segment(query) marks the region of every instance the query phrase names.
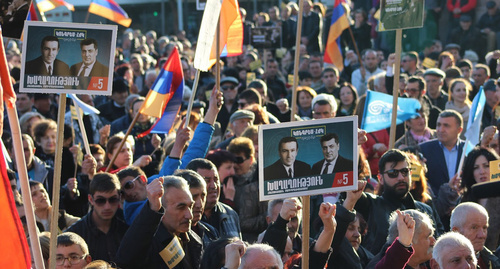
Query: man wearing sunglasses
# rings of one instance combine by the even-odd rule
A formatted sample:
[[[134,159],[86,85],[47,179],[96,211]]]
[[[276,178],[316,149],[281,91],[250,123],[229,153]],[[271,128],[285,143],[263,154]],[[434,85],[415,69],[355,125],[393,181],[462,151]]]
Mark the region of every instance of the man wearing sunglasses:
[[[229,76],[222,78],[220,82],[221,90],[223,94],[223,98],[224,104],[221,109],[217,117],[217,122],[221,123],[221,131],[225,131],[228,125],[230,117],[238,108],[238,104],[236,102],[236,97],[238,93],[238,88],[239,82],[236,78]]]
[[[127,231],[128,227],[122,219],[123,212],[119,209],[120,205],[120,183],[116,175],[107,173],[97,173],[94,177],[90,184],[88,199],[93,209],[79,221],[67,229],[67,231],[73,232],[81,236],[87,242],[91,256],[95,259],[110,262],[115,261],[115,255],[120,245],[121,240]]]
[[[438,215],[431,207],[419,201],[415,201],[409,192],[411,184],[410,160],[404,152],[396,149],[391,149],[382,156],[379,161],[379,173],[378,178],[380,183],[379,196],[367,193],[363,193],[356,204],[355,209],[362,214],[368,224],[368,232],[363,242],[363,246],[373,253],[378,253],[386,242],[389,225],[389,219],[392,212],[398,209],[402,210],[411,209],[415,209],[430,216],[435,229],[436,237],[442,234],[444,230]]]

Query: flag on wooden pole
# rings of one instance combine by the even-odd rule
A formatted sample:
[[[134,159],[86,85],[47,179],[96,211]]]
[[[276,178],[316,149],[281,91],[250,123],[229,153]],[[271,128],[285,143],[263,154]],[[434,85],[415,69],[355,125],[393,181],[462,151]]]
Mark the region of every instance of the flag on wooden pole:
[[[202,71],[207,71],[213,64],[211,66],[210,62],[212,47],[214,43],[216,30],[218,22],[221,9],[221,0],[207,0],[200,27],[195,55],[193,64],[196,69]]]
[[[138,137],[143,137],[151,133],[169,133],[182,104],[182,98],[184,85],[184,81],[182,67],[179,55],[177,48],[174,48],[169,58],[161,70],[157,78],[149,92],[139,112],[139,113],[158,118],[156,122],[150,130],[138,135]]]
[[[324,55],[324,62],[329,63],[335,65],[341,72],[344,67],[343,62],[343,58],[341,50],[340,41],[340,37],[342,33],[345,29],[349,27],[349,23],[341,0],[335,0],[332,17],[331,24],[329,31],[327,42]]]

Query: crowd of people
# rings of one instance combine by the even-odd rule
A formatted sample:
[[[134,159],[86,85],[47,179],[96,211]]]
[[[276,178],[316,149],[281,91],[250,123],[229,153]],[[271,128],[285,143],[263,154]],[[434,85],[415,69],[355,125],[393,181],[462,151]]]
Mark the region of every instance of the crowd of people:
[[[158,37],[156,32],[127,29],[118,37],[111,96],[78,95],[83,102],[100,110],[100,115],[89,113],[82,117],[91,152],[85,152],[80,126],[67,106],[64,126],[57,126],[57,94],[19,93],[21,58],[19,42],[11,40],[6,43],[8,62],[17,97],[16,101],[31,192],[44,261],[48,264],[55,155],[56,147],[63,147],[60,196],[58,226],[56,268],[296,268],[301,265],[302,240],[310,240],[308,268],[499,268],[500,198],[474,191],[473,184],[491,181],[489,161],[498,160],[500,155],[498,124],[500,93],[499,71],[500,41],[496,37],[500,16],[494,1],[488,1],[486,14],[474,23],[469,1],[448,1],[447,8],[453,11],[449,42],[444,44],[435,37],[419,50],[404,50],[401,56],[401,76],[394,79],[396,55],[383,48],[384,34],[373,31],[376,24],[373,7],[353,1],[352,24],[355,41],[346,33],[341,38],[345,67],[341,70],[322,61],[331,12],[320,4],[305,0],[300,48],[294,46],[298,7],[294,2],[259,13],[247,21],[245,9],[240,9],[244,27],[244,47],[242,55],[223,58],[220,85],[216,85],[215,69],[202,73],[196,93],[191,90],[195,73],[192,60],[197,45],[181,31],[176,35]],[[358,182],[357,191],[311,196],[310,238],[302,238],[302,198],[259,201],[259,125],[358,115],[361,122],[368,90],[391,94],[395,80],[399,80],[398,97],[417,99],[421,105],[418,116],[396,126],[395,149],[389,148],[389,129],[369,133],[359,130]],[[175,47],[180,53],[185,85],[182,108],[170,134],[138,135],[151,128],[156,119],[140,114],[128,138],[123,135],[139,111],[162,66]],[[459,172],[471,103],[482,87],[486,98],[481,125],[482,141],[467,155]],[[249,30],[261,26],[282,26],[282,48],[274,50],[257,50],[250,47]],[[21,222],[26,226],[16,163],[11,161],[9,175]],[[338,155],[339,137],[333,136],[324,139],[333,150],[325,159],[345,166]],[[12,161],[15,154],[8,121],[5,117],[3,141]],[[436,19],[441,8],[426,0],[427,18]],[[191,114],[187,116],[186,107],[191,94],[196,95]],[[293,68],[298,68],[298,88],[292,91]],[[63,145],[56,145],[57,129],[64,131]],[[318,171],[337,172],[328,163],[325,168],[318,166]],[[295,49],[300,49],[299,66],[294,66]],[[428,23],[426,18],[425,31],[437,33]],[[297,150],[297,141],[284,141]],[[296,154],[287,157],[294,166]],[[276,165],[291,166],[281,159]],[[292,105],[294,92],[298,103]],[[361,53],[356,55],[355,44]]]

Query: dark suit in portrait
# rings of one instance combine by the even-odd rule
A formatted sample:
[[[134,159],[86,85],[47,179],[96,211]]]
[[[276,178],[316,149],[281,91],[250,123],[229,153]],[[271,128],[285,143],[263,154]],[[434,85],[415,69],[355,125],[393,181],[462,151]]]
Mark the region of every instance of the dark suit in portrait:
[[[30,75],[42,75],[46,76],[50,75],[42,58],[42,56],[39,57],[33,60],[26,62],[25,70],[25,74]],[[62,61],[55,59],[52,66],[53,66],[52,76],[69,76],[70,74],[68,65]]]
[[[337,158],[333,171],[333,173],[351,171],[353,171],[353,161],[345,158],[339,155]],[[322,159],[323,160],[319,161],[313,165],[312,170],[312,174],[314,175],[318,175],[322,173],[323,166],[326,160]]]
[[[104,65],[100,63],[96,60],[89,74],[89,77],[107,77],[109,69]],[[80,70],[83,63],[84,62],[81,62],[71,66],[70,71],[71,75],[74,76],[78,76],[78,74]],[[83,75],[83,71],[82,69],[82,74],[79,75],[81,76],[85,76]]]
[[[284,179],[289,178],[288,170],[287,172],[280,158],[279,160],[264,169],[264,180]],[[306,163],[301,161],[295,160],[293,167],[294,178],[300,177],[307,176],[311,175],[311,170],[310,165]]]

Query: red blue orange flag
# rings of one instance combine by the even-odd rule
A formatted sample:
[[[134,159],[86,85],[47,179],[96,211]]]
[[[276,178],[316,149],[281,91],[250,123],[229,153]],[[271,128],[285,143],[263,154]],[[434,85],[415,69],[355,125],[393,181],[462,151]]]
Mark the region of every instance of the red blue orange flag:
[[[222,57],[227,57],[236,56],[242,54],[243,38],[243,25],[239,9],[238,1],[234,0],[223,0],[222,3],[220,17],[220,48],[219,55]],[[215,38],[212,46],[212,50],[210,56],[210,66],[213,66],[216,62],[216,43]]]
[[[349,22],[347,18],[346,13],[341,0],[335,0],[332,17],[331,24],[329,31],[326,48],[325,47],[324,62],[329,63],[335,65],[340,71],[344,69],[343,62],[343,58],[341,50],[340,41],[340,37],[343,31],[344,30],[349,27]]]
[[[37,0],[37,6],[40,12],[43,13],[61,6],[66,6],[69,10],[73,11],[75,10],[73,5],[66,2],[62,0]]]
[[[33,2],[30,5],[30,6],[27,18],[26,20],[31,21],[38,21],[38,16],[37,16],[35,8]]]
[[[143,137],[150,133],[169,133],[173,125],[173,123],[181,107],[184,84],[182,66],[177,48],[174,48],[166,63],[165,63],[152,87],[148,93],[142,106],[139,112],[143,114],[158,118],[156,122],[151,129],[137,136],[139,137]]]
[[[132,20],[129,18],[127,13],[113,0],[93,0],[91,1],[88,12],[98,15],[115,22],[123,26],[128,27],[130,26]]]

